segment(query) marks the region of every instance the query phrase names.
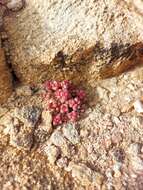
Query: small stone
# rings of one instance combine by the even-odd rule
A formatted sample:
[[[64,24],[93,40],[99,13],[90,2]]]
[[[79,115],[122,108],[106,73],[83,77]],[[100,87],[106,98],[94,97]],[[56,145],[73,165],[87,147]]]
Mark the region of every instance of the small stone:
[[[53,145],[46,145],[48,146],[44,146],[43,150],[44,152],[48,157],[49,162],[52,164],[54,164],[56,161],[60,153],[59,149]]]
[[[142,172],[141,173],[143,172],[143,160],[138,156],[133,156],[135,157],[130,157],[130,163],[133,170],[134,171],[138,173]]]
[[[23,9],[23,0],[11,0],[9,1],[11,2],[7,3],[7,6],[10,10],[15,11],[19,11],[22,7]]]
[[[117,178],[121,177],[121,170],[120,172],[121,167],[121,163],[119,162],[117,162],[113,165],[114,177]]]
[[[21,87],[22,86],[16,88],[16,95],[21,96],[31,96],[32,95],[32,91],[30,87],[31,86],[23,86]]]
[[[13,126],[13,119],[10,114],[8,114],[4,115],[1,119],[0,117],[0,124],[6,126],[4,127],[9,128]]]
[[[112,142],[115,144],[119,144],[122,140],[122,134],[120,132],[114,131],[111,138],[112,138]]]
[[[136,112],[141,113],[143,113],[143,104],[141,100],[136,100],[133,105]]]
[[[114,151],[114,157],[117,162],[123,162],[125,158],[125,152],[122,150],[124,149],[118,148]]]
[[[64,146],[66,143],[66,141],[63,136],[61,132],[61,131],[56,130],[55,132],[54,130],[54,134],[53,132],[50,138],[50,141],[56,146]]]
[[[41,129],[49,133],[52,131],[52,114],[48,111],[44,110],[42,113],[42,122],[39,126],[39,129]]]
[[[49,137],[49,133],[48,135],[47,132],[44,130],[39,129],[39,125],[38,128],[37,127],[34,131],[34,137],[35,141],[37,144],[41,144],[42,142],[42,144],[46,142]]]
[[[14,118],[9,114],[8,113],[5,117],[1,118],[1,120],[0,122],[5,126],[4,131],[3,131],[5,135],[9,135],[10,137],[10,144],[15,147],[19,149],[30,150],[32,146],[33,142],[33,138],[34,128],[29,125],[25,125],[21,124],[21,123],[18,118]]]
[[[111,139],[108,135],[104,140],[104,145],[106,149],[109,149],[112,143]]]
[[[140,144],[136,143],[132,143],[129,147],[127,151],[129,155],[134,155],[134,156],[139,154],[141,150],[141,148]]]
[[[68,165],[68,158],[67,157],[64,157],[60,158],[58,161],[57,159],[57,163],[58,167],[62,168],[66,168]]]
[[[80,136],[86,138],[84,137],[88,137],[90,133],[90,132],[87,128],[83,127],[84,128],[81,128],[80,132]]]
[[[108,92],[107,90],[99,86],[96,88],[96,89],[100,99],[104,99],[107,103],[109,101]]]
[[[67,158],[71,157],[72,152],[73,150],[69,143],[67,141],[63,136],[62,132],[58,130],[55,130],[57,131],[53,131],[55,132],[51,135],[50,140],[51,143],[60,148],[63,155],[64,156],[69,157]]]
[[[73,144],[75,145],[75,144],[79,143],[80,140],[78,132],[76,129],[76,125],[74,124],[69,123],[63,126],[63,133],[66,138]]]
[[[131,147],[129,147],[127,152],[128,152],[129,161],[131,168],[133,171],[139,173],[137,172],[141,173],[139,172],[143,173],[143,161],[140,157],[139,154],[140,156],[141,150],[141,145],[137,143],[134,143],[129,146]]]
[[[28,125],[30,124],[31,126],[35,126],[39,119],[41,114],[41,109],[35,106],[26,106],[20,109],[16,108],[14,112],[14,116],[16,117],[25,124],[29,124]]]
[[[88,167],[85,165],[80,163],[78,164],[70,163],[69,166],[69,171],[70,169],[72,173],[72,177],[77,179],[83,186],[87,186],[92,185],[98,186],[102,184],[103,180],[103,176],[99,173],[92,170]]]
[[[32,131],[31,127],[23,126],[14,126],[10,131],[10,144],[15,147],[19,149],[30,150],[32,146],[33,142],[33,129]]]
[[[141,116],[133,116],[131,119],[131,124],[137,128],[140,128],[143,124],[143,117]]]

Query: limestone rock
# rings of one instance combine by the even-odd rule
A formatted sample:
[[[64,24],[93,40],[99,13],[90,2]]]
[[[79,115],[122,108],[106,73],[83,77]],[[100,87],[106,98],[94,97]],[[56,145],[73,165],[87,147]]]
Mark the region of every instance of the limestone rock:
[[[55,130],[52,134],[50,138],[50,142],[56,146],[60,148],[63,155],[64,156],[65,156],[69,158],[72,156],[73,148],[74,147],[70,147],[70,145],[64,137],[61,131],[57,130]]]
[[[66,169],[68,165],[68,159],[65,157],[61,157],[63,158],[58,159],[56,163],[57,163],[58,167],[63,168],[65,168]]]
[[[0,103],[4,103],[10,96],[12,93],[12,78],[9,70],[6,64],[5,58],[4,51],[1,47],[0,50]]]
[[[78,132],[76,128],[76,125],[75,125],[71,123],[67,123],[67,124],[63,126],[63,133],[66,138],[73,144],[75,144],[79,143],[80,140]]]
[[[41,129],[49,133],[52,131],[52,116],[50,112],[45,110],[42,112],[42,122],[39,126],[39,129]]]
[[[133,171],[137,173],[142,173],[143,171],[143,161],[141,157],[140,156],[141,149],[141,145],[137,143],[133,143],[133,145],[132,143],[128,149],[128,154],[130,166]]]
[[[57,130],[53,132],[50,138],[50,141],[56,146],[62,147],[63,146],[66,144],[66,141],[63,136],[61,132]]]
[[[25,124],[32,125],[30,126],[35,126],[38,121],[41,114],[41,109],[35,106],[25,106],[21,108],[22,109],[16,108],[14,111],[14,116],[16,117]]]
[[[48,146],[45,145],[43,149],[44,153],[47,155],[48,159],[51,164],[54,164],[58,157],[60,152],[59,153],[59,149],[53,145],[46,145]]]
[[[30,86],[25,85],[23,86],[17,87],[16,90],[16,95],[19,96],[31,96],[32,95],[32,91],[30,87]]]
[[[48,79],[61,79],[66,78],[77,82],[86,81],[93,84],[96,79],[109,77],[117,75],[125,71],[134,66],[142,63],[143,57],[142,48],[143,50],[143,44],[137,42],[141,42],[143,39],[142,31],[143,19],[141,15],[129,9],[127,4],[123,1],[113,0],[99,0],[95,1],[91,0],[82,0],[78,1],[66,0],[55,0],[51,1],[43,0],[28,0],[25,9],[18,13],[16,18],[5,18],[5,25],[9,35],[11,44],[11,52],[13,59],[12,66],[18,78],[23,82],[30,83],[42,81]]]
[[[71,168],[72,176],[78,180],[79,180],[79,181],[83,186],[87,186],[91,185],[100,186],[102,184],[103,180],[103,176],[99,173],[92,170],[88,167],[86,165],[79,163],[81,164],[77,164],[71,163],[69,165],[70,170]]]
[[[26,0],[11,0],[7,3],[7,7],[11,10],[14,11],[18,11],[23,8],[24,4],[24,1]]]
[[[10,144],[15,147],[22,150],[30,150],[33,143],[33,138],[34,128],[30,128],[32,127],[27,125],[22,125],[18,119],[17,118],[13,118],[9,116],[5,117],[3,120],[2,124],[5,125],[4,133],[5,135],[9,135],[10,137]]]

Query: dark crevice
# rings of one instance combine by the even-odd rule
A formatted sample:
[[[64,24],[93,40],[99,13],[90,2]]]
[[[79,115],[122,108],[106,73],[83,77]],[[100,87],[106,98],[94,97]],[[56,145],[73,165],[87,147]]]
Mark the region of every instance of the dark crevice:
[[[3,29],[1,32],[1,37],[2,35],[1,39],[1,43],[3,50],[4,48],[5,54],[6,63],[10,71],[12,76],[12,80],[13,86],[14,86],[20,83],[20,81],[16,75],[15,72],[12,67],[12,62],[10,52],[9,46],[10,47],[9,41],[5,31]]]

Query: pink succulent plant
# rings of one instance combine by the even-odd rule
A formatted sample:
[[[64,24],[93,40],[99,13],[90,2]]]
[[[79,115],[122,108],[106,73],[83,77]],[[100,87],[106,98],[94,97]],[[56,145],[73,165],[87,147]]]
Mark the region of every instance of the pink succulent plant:
[[[53,118],[53,125],[56,126],[69,121],[74,122],[75,122],[79,119],[80,115],[80,114],[84,112],[83,106],[85,103],[86,94],[84,90],[78,89],[69,81],[65,80],[63,81],[46,81],[44,84],[44,88],[46,92],[43,96],[47,104],[47,108],[51,111]]]

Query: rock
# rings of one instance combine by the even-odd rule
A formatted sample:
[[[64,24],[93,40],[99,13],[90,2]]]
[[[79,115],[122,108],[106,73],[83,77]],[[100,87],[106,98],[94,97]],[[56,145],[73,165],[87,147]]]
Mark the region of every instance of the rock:
[[[136,112],[141,113],[143,113],[143,104],[140,100],[136,100],[133,105]]]
[[[53,145],[45,145],[43,148],[44,153],[46,154],[50,163],[53,164],[55,163],[60,153],[59,149]]]
[[[32,146],[33,142],[33,131],[31,129],[27,129],[27,127],[21,127],[21,129],[17,128],[13,128],[10,133],[10,144],[15,147],[19,149],[30,150]]]
[[[47,133],[51,133],[52,129],[52,116],[50,112],[45,110],[42,112],[42,121],[38,128],[43,130],[47,132]]]
[[[133,171],[137,173],[143,173],[143,160],[141,159],[139,154],[141,153],[141,148],[140,144],[134,143],[133,144],[132,143],[128,149],[128,154],[130,166]]]
[[[39,119],[41,114],[41,109],[39,107],[33,106],[25,106],[20,109],[16,108],[14,111],[14,116],[16,117],[20,120],[25,124],[32,125],[30,126],[35,126]]]
[[[127,151],[129,155],[133,155],[134,156],[138,155],[141,151],[141,147],[140,144],[136,143],[132,143],[129,147]]]
[[[66,141],[61,132],[57,130],[55,130],[52,134],[50,138],[50,141],[56,146],[64,146],[66,143]]]
[[[20,87],[22,86],[16,88],[16,95],[21,96],[31,96],[32,95],[32,91],[30,87],[31,86],[23,85],[25,86]]]
[[[114,177],[117,178],[121,177],[121,170],[120,172],[121,168],[121,163],[119,162],[117,162],[113,165]]]
[[[106,102],[110,101],[109,100],[108,93],[110,92],[106,90],[106,89],[99,86],[96,88],[99,98],[104,100]]]
[[[90,186],[88,185],[100,186],[102,184],[103,180],[103,176],[99,173],[92,170],[88,167],[86,165],[79,163],[81,164],[77,164],[71,163],[69,165],[69,171],[70,169],[72,173],[72,177],[77,179],[83,186]]]
[[[66,169],[68,165],[68,159],[65,157],[61,157],[63,158],[58,159],[56,163],[57,163],[58,167],[63,168],[65,168]]]
[[[143,12],[143,4],[142,0],[132,0],[132,6],[134,6],[141,15]]]
[[[10,136],[10,144],[15,147],[22,150],[30,150],[32,146],[33,142],[33,137],[34,129],[27,125],[25,126],[26,125],[21,125],[18,119],[16,118],[7,117],[7,122],[5,122],[6,129],[5,127],[4,132],[5,134]]]
[[[118,162],[123,162],[125,158],[125,153],[123,149],[119,148],[117,148],[116,150],[115,148],[114,155],[114,159]]]
[[[62,80],[64,78],[80,83],[82,81],[87,81],[90,83],[94,83],[96,79],[104,78],[114,76],[119,74],[133,66],[142,63],[142,43],[136,43],[138,42],[142,42],[143,38],[141,26],[143,25],[143,18],[133,10],[130,10],[124,1],[119,3],[117,0],[108,1],[100,0],[95,1],[85,0],[80,0],[79,2],[70,0],[51,1],[43,0],[29,0],[24,10],[18,13],[17,17],[15,19],[7,18],[5,20],[5,26],[10,38],[12,58],[13,58],[12,65],[16,74],[20,81],[27,83],[33,83],[53,78]]]
[[[115,130],[112,134],[112,143],[117,144],[121,143],[122,139],[123,141],[122,134],[120,132]]]
[[[9,70],[8,66],[6,64],[5,58],[4,51],[1,47],[0,50],[0,104],[5,103],[8,98],[9,98],[12,93],[13,88],[12,85],[12,77]]]
[[[7,3],[7,7],[11,10],[14,11],[18,11],[23,8],[24,4],[24,1],[26,0],[11,0]]]
[[[5,130],[5,134],[7,134],[7,132],[6,131],[13,127],[13,119],[9,113],[7,113],[7,114],[0,118],[0,124],[4,126],[5,128],[4,132]]]
[[[55,130],[52,134],[50,138],[50,142],[56,146],[60,148],[63,155],[64,156],[68,157],[69,158],[70,158],[73,151],[72,147],[70,145],[64,137],[61,131],[57,130]]]
[[[76,128],[77,126],[75,124],[69,123],[65,125],[64,125],[62,129],[63,129],[63,133],[66,138],[73,144],[75,145],[75,144],[79,143],[80,139],[78,132]]]
[[[142,173],[143,171],[143,160],[138,156],[137,156],[130,157],[130,158],[129,162],[130,160],[130,165],[133,171],[137,173]]]

